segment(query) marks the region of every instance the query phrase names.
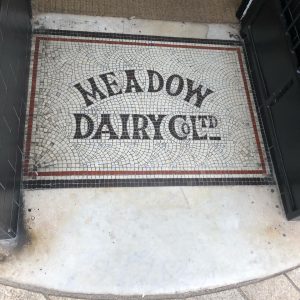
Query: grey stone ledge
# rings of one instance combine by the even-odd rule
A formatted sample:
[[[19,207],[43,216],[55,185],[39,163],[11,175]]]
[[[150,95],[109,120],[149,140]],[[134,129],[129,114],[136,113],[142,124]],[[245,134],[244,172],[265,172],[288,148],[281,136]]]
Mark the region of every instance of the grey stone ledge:
[[[87,299],[102,299],[109,300],[120,299],[129,300],[146,299],[163,299],[176,300],[180,299],[195,300],[230,300],[243,300],[241,299],[251,300],[270,299],[275,300],[279,299],[290,300],[300,300],[299,283],[300,285],[300,267],[296,267],[267,277],[213,289],[203,290],[187,293],[170,294],[162,295],[147,295],[143,296],[139,295],[126,296],[114,295],[102,295],[76,294],[47,289],[15,283],[0,279],[0,300],[13,300],[17,299],[36,300],[69,300],[76,299],[80,300]]]

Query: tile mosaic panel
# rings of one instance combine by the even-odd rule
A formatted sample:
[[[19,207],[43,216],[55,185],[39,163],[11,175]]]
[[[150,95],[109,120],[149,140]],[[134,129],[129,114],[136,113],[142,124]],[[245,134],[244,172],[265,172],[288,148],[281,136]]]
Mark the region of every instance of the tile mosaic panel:
[[[26,187],[109,186],[229,184],[263,184],[271,182],[272,178],[260,124],[242,45],[232,42],[124,35],[83,33],[54,31],[48,32],[35,32],[33,41],[30,89],[27,112],[28,116],[25,144],[24,178]]]

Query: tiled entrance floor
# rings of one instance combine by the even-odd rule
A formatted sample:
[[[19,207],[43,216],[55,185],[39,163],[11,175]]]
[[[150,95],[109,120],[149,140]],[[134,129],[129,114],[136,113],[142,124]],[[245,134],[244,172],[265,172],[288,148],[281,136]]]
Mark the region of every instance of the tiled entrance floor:
[[[29,99],[24,173],[27,187],[106,186],[180,185],[227,184],[262,184],[273,183],[262,135],[242,45],[238,41],[189,39],[152,36],[99,33],[73,31],[41,30],[35,32],[32,49],[32,66]]]
[[[17,250],[0,263],[0,282],[44,292],[52,299],[54,294],[93,299],[119,299],[119,295],[160,295],[160,299],[183,297],[204,294],[212,289],[269,276],[300,265],[300,222],[286,222],[277,186],[268,180],[271,170],[261,131],[241,46],[236,42],[238,29],[232,26],[105,18],[49,14],[34,17],[34,28],[41,30],[33,41],[36,66],[36,84],[28,93],[34,110],[28,112],[33,125],[26,128],[31,135],[26,180],[28,189],[24,190],[24,220],[25,236],[19,235],[22,242]],[[156,41],[137,37],[126,39],[115,36],[69,35],[67,31],[102,32],[151,35],[220,40],[228,41],[191,41],[160,38]],[[260,295],[245,287],[206,298],[229,299],[268,299],[270,286],[254,285]],[[281,276],[279,281],[270,280],[270,285],[282,288],[277,299],[297,299],[297,293],[291,282]],[[198,108],[196,93],[186,102],[187,79],[194,80],[194,88],[202,84],[201,95],[209,91]],[[159,91],[149,93],[149,74],[147,70],[159,72],[164,81],[164,87]],[[177,170],[182,174],[160,174],[110,175],[98,172],[111,172],[116,170],[135,172]],[[91,92],[96,86],[107,98],[87,96],[94,103],[88,106],[77,85]],[[103,137],[96,133],[102,121],[108,121],[100,114],[110,114],[111,126],[118,138],[109,139],[112,132],[108,125],[102,128]],[[113,185],[122,176],[132,181],[130,187],[98,187],[100,183]],[[122,90],[122,94],[110,96],[106,83],[98,76],[110,72],[116,74],[108,76],[114,92]],[[138,127],[148,122],[145,132],[138,130],[141,139],[134,139],[134,115],[140,115]],[[193,186],[136,187],[132,185],[149,185],[149,179],[156,184],[179,183]],[[128,138],[122,139],[122,119],[121,115],[128,115]],[[165,115],[159,127],[154,127],[149,115]],[[96,188],[78,188],[84,175],[85,181],[94,180]],[[206,139],[195,140],[192,116],[196,116],[198,138],[208,135]],[[125,70],[135,70],[135,76],[129,76],[132,91],[126,93],[128,79]],[[75,114],[84,114],[92,119],[77,116],[83,123],[77,131]],[[200,174],[198,170],[222,170],[222,174]],[[46,34],[46,29],[66,31],[62,35]],[[77,187],[68,189],[34,189],[53,186]],[[171,75],[178,75],[173,80],[168,88],[166,84]],[[169,127],[171,118],[178,115],[182,116]],[[61,177],[58,172],[79,172]],[[159,130],[163,139],[154,139]],[[187,170],[199,173],[189,175],[183,173]],[[242,174],[228,174],[230,170],[236,170]],[[95,85],[90,85],[88,78],[95,79]],[[98,174],[83,175],[93,170]],[[174,133],[178,133],[183,140],[174,137]],[[174,96],[175,88],[182,92]],[[138,93],[137,83],[143,91]],[[183,78],[183,88],[178,87]],[[79,134],[88,136],[79,139]],[[38,50],[36,41],[40,37]],[[155,83],[159,84],[158,74]],[[212,140],[208,137],[221,137]]]

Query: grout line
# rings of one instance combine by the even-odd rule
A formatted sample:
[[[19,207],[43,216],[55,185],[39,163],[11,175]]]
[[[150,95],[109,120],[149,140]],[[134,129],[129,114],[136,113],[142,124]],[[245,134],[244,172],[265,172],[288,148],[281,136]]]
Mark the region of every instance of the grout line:
[[[295,289],[300,293],[300,289],[289,276],[285,273],[283,274]]]
[[[46,300],[52,300],[50,298],[47,294],[43,294],[42,292],[42,294]]]
[[[250,300],[248,297],[241,288],[240,286],[238,289],[237,287],[237,290],[240,294],[245,300]]]

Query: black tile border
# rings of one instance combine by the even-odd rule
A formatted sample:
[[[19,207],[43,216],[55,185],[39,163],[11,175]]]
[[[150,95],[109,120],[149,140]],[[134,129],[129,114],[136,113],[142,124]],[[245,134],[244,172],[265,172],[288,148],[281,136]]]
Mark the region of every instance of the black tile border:
[[[244,185],[272,185],[276,184],[273,175],[273,171],[270,162],[268,149],[265,149],[268,165],[270,172],[270,176],[253,178],[249,177],[235,177],[221,178],[217,177],[205,178],[140,178],[118,179],[78,179],[28,180],[23,180],[23,188],[28,190],[39,189],[66,188],[117,187],[151,187],[155,186],[159,187],[166,186],[221,186]],[[267,144],[265,134],[262,125],[257,102],[256,95],[251,74],[251,70],[244,45],[241,41],[228,40],[204,39],[158,36],[125,34],[115,33],[95,32],[77,31],[59,30],[43,29],[34,29],[32,35],[39,35],[37,34],[56,36],[84,37],[95,38],[124,39],[132,40],[172,42],[181,43],[204,44],[209,44],[233,46],[237,46],[242,47],[245,58],[246,66],[254,99],[255,107],[261,130],[262,142],[265,148]]]
[[[34,35],[41,34],[45,35],[64,36],[79,37],[102,38],[119,39],[140,40],[155,41],[172,42],[176,42],[204,44],[230,45],[235,46],[243,46],[242,41],[229,40],[207,39],[188,38],[178,37],[159,36],[145,35],[138,35],[118,33],[97,32],[77,31],[61,30],[39,29],[34,29],[33,32]]]
[[[265,153],[266,157],[265,162],[267,162],[269,168],[270,176],[272,176],[274,182],[276,181],[274,177],[275,177],[275,175],[272,161],[271,154],[269,149],[269,145],[266,132],[261,114],[261,108],[259,105],[258,98],[257,98],[259,95],[258,91],[258,87],[254,80],[253,75],[254,71],[250,63],[250,54],[246,47],[244,43],[242,43],[243,55],[244,55],[246,68],[249,79],[250,84],[254,101],[255,109],[256,113],[258,117],[258,122],[260,127],[260,131],[262,140],[262,144],[264,145]]]
[[[137,179],[85,179],[63,180],[29,180],[23,181],[23,189],[34,189],[68,188],[99,187],[103,188],[106,187],[151,187],[155,186],[159,187],[166,186],[219,186],[242,185],[273,185],[275,184],[272,177],[268,177],[264,178],[176,178],[178,179],[170,178],[159,178]]]

